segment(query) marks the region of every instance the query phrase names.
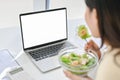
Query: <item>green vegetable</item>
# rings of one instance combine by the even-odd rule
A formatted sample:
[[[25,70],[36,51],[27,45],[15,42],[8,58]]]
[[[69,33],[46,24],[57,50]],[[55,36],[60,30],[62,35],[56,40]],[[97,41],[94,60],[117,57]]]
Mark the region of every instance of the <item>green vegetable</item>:
[[[78,36],[82,38],[82,39],[86,39],[92,36],[89,35],[91,34],[89,34],[87,29],[85,25],[80,25],[78,28]]]
[[[69,64],[71,61],[67,58],[69,57],[63,56],[62,55],[61,60],[62,62],[66,64]]]
[[[88,60],[88,57],[86,53],[82,55],[83,58],[87,58]]]
[[[60,58],[63,63],[69,65],[69,68],[73,70],[85,70],[89,68],[89,66],[92,66],[95,62],[95,58],[90,58],[86,53],[79,55],[73,52],[72,52],[68,55],[64,55],[60,57],[62,58]],[[78,74],[83,74],[87,72],[73,72],[72,70],[73,73]]]
[[[73,72],[72,70],[72,73],[79,75],[83,75],[88,73],[86,72]]]
[[[87,64],[87,66],[90,66],[94,64],[95,62],[95,58],[93,58],[89,59],[89,62]]]
[[[80,70],[88,69],[88,66],[86,65],[82,65],[80,68]]]
[[[77,55],[73,52],[71,52],[70,56],[73,57],[78,57],[78,55]]]

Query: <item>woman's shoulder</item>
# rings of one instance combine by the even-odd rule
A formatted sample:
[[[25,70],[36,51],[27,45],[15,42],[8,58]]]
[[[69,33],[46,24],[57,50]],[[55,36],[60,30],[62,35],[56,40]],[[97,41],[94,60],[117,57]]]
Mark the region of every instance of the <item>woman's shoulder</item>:
[[[96,80],[120,80],[120,65],[119,67],[120,63],[120,48],[111,48],[113,49],[109,50],[107,53],[106,52],[104,57],[100,64],[99,68],[98,68]]]

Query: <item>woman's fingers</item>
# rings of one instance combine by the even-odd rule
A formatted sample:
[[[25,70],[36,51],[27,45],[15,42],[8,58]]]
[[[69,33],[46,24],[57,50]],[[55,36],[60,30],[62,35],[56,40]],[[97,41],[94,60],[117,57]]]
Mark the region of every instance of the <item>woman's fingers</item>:
[[[95,51],[99,49],[99,48],[96,43],[92,40],[91,40],[85,45],[84,49],[87,51],[90,50],[94,50]]]
[[[88,52],[88,45],[86,44],[84,48],[86,52],[87,50]]]
[[[67,77],[71,80],[93,80],[91,78],[87,76],[83,77],[75,75],[68,71],[64,71],[64,73],[66,76]]]
[[[101,54],[101,53],[97,44],[92,40],[90,40],[85,46],[85,50],[88,51],[90,51],[94,53],[94,52],[97,53],[97,54],[100,60]]]
[[[94,46],[92,47],[96,50],[99,50],[99,48],[97,44],[92,40],[90,40],[91,44],[89,44]]]
[[[80,76],[75,75],[68,71],[64,71],[64,73],[66,76],[67,77],[71,80],[82,80],[80,77]]]
[[[87,45],[86,43],[84,48],[87,52],[90,48],[91,50],[93,46],[91,43],[91,42],[88,42]]]

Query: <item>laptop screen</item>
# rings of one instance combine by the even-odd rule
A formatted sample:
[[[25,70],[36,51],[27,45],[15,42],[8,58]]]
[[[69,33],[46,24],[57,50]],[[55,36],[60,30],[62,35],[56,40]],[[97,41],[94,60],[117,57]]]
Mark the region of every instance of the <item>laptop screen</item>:
[[[67,38],[67,25],[66,8],[61,8],[59,9],[49,10],[37,12],[30,13],[20,14],[20,19],[21,27],[23,42],[24,49],[32,48],[33,47],[44,45],[44,44],[48,44],[61,41],[62,40],[66,40]]]

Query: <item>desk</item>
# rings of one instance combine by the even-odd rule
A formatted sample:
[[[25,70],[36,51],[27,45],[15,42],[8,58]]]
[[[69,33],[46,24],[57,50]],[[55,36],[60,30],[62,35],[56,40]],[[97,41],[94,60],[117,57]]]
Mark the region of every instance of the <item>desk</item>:
[[[8,28],[0,29],[0,49],[7,49],[11,52],[14,57],[18,56],[17,59],[16,59],[19,64],[23,67],[26,72],[28,72],[28,74],[36,80],[57,80],[55,79],[60,80],[68,80],[63,73],[63,72],[62,68],[57,69],[46,73],[43,73],[38,70],[28,57],[22,50],[22,44],[20,31],[20,27],[11,27],[13,28]],[[83,46],[85,43],[86,42],[82,40],[77,37],[76,38],[76,34],[75,31],[77,30],[77,26],[81,24],[85,24],[84,20],[82,19],[75,19],[77,20],[72,20],[68,21],[68,40],[74,44],[75,46],[83,48]],[[92,73],[95,73],[96,70],[92,72],[91,71],[90,76],[94,77],[96,75]]]

